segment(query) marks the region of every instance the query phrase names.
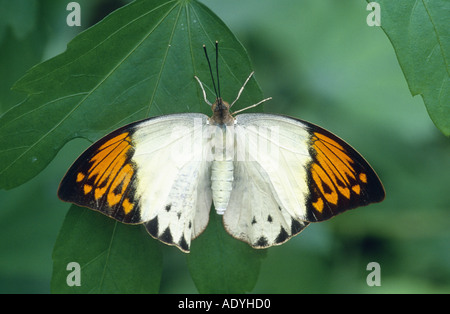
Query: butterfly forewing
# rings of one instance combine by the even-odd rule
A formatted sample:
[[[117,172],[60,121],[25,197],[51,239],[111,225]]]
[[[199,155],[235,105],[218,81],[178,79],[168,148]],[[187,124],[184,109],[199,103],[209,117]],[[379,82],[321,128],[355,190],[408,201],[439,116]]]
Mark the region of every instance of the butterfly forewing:
[[[120,221],[128,223],[141,223],[139,204],[139,200],[135,197],[136,177],[136,165],[132,160],[134,149],[132,138],[134,131],[134,124],[133,124],[114,131],[91,146],[78,158],[68,171],[61,183],[58,192],[60,199],[85,207],[97,210]]]
[[[308,221],[321,221],[327,219],[347,210],[377,202],[383,201],[385,195],[384,188],[375,172],[364,158],[348,144],[338,137],[331,133],[315,125],[308,124],[311,134],[309,148],[312,160],[309,166],[308,178],[309,194],[307,203],[308,217]]]

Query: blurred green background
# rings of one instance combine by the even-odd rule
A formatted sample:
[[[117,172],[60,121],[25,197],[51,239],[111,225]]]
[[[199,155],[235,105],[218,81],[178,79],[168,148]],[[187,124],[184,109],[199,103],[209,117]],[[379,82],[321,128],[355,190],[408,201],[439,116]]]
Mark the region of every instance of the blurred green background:
[[[343,138],[359,151],[374,167],[384,184],[387,196],[385,202],[348,212],[324,223],[313,224],[299,235],[280,247],[270,248],[262,263],[260,276],[253,293],[450,293],[450,189],[450,142],[433,125],[419,96],[412,97],[389,40],[380,27],[369,27],[366,23],[366,2],[362,0],[333,1],[293,0],[274,1],[266,0],[203,0],[232,30],[248,51],[256,72],[256,77],[266,97],[273,97],[272,101],[265,104],[265,111],[291,115],[322,126]],[[89,145],[88,141],[76,140],[65,146],[48,168],[26,184],[9,191],[0,191],[0,293],[49,293],[52,268],[52,248],[69,205],[59,201],[56,192],[60,179],[81,150]],[[99,20],[109,12],[122,5],[125,1],[99,0],[79,1],[82,9],[82,27],[67,27],[65,7],[69,1],[50,0],[36,1],[27,0],[15,1],[0,0],[0,115],[25,97],[9,90],[12,84],[34,65],[64,51],[67,43],[77,34]],[[166,247],[161,293],[195,293],[196,289],[189,275],[184,254],[172,247]],[[381,287],[369,287],[365,281],[370,272],[365,269],[369,262],[378,262],[381,267]]]

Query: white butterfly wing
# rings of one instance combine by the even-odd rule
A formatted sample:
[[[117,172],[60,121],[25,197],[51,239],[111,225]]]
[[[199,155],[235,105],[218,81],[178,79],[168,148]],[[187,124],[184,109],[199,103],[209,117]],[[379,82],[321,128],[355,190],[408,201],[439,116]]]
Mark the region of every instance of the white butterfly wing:
[[[306,143],[309,136],[304,128],[287,126],[278,116],[262,114],[243,114],[237,116],[234,128],[235,136],[235,162],[234,183],[229,205],[224,216],[224,223],[225,227],[231,235],[246,242],[257,248],[263,248],[281,244],[298,233],[308,225],[302,212],[307,194],[306,169],[299,165],[308,164],[311,160]]]
[[[346,210],[380,201],[384,198],[384,190],[376,174],[367,162],[349,145],[328,131],[307,122],[285,116],[266,114],[243,114],[237,116],[234,128],[236,143],[236,154],[234,183],[229,205],[224,216],[224,225],[231,235],[247,242],[254,247],[262,248],[283,243],[299,232],[311,222],[327,219]]]
[[[136,149],[132,160],[137,163],[140,170],[136,193],[140,201],[142,221],[148,221],[145,226],[151,235],[166,243],[175,245],[184,251],[189,251],[190,241],[201,233],[207,226],[212,199],[210,184],[210,163],[204,157],[204,149],[209,148],[208,139],[203,136],[203,129],[206,123],[207,116],[200,114],[181,114],[156,118],[156,121],[150,120],[136,131],[133,138],[136,143]]]
[[[133,224],[144,223],[149,233],[154,237],[168,244],[176,246],[188,253],[191,240],[200,234],[207,226],[212,200],[210,182],[210,163],[203,158],[203,150],[210,148],[209,140],[203,136],[202,131],[208,117],[202,114],[187,113],[156,117],[130,124],[111,133],[94,144],[83,153],[71,167],[61,183],[58,195],[63,200],[94,209],[120,221]]]
[[[255,248],[265,248],[274,245],[278,245],[283,243],[306,227],[309,223],[296,220],[285,210],[281,208],[274,193],[267,173],[260,165],[257,161],[239,161],[235,163],[233,188],[227,210],[224,215],[224,225],[226,230],[234,237],[248,243]]]

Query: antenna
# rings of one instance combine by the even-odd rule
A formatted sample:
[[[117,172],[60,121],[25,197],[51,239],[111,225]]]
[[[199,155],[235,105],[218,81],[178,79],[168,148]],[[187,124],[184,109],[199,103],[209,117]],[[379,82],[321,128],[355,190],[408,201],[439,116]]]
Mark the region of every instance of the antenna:
[[[218,61],[219,57],[218,50],[218,41],[215,42],[216,54],[216,67],[217,89],[215,82],[209,57],[207,52],[206,45],[203,45],[205,56],[207,60],[214,89],[216,95],[216,99],[221,98],[220,91],[219,72]],[[240,97],[245,87],[252,77],[255,72],[251,72],[240,89],[236,98],[229,107],[230,108],[235,104]],[[251,105],[247,107],[234,112],[231,114],[233,115],[257,106],[267,101],[272,99],[272,97],[264,99],[255,104]],[[194,76],[198,82],[202,90],[203,94],[204,100],[208,105],[212,107],[212,105],[207,99],[205,90],[200,80],[197,76]]]
[[[213,83],[214,90],[216,95],[216,98],[219,98],[219,95],[216,88],[214,77],[212,71],[212,69],[210,61],[208,55],[207,50],[205,45],[203,45],[204,52],[207,60],[210,71],[211,78]],[[217,52],[217,47],[216,49],[216,54]],[[217,65],[217,60],[216,62],[216,67]],[[217,41],[216,44],[217,46]]]
[[[217,39],[215,43],[216,53],[216,69],[217,83],[218,93],[218,97],[221,98],[220,87],[219,78],[219,74],[218,59],[219,61],[218,54],[218,42]]]

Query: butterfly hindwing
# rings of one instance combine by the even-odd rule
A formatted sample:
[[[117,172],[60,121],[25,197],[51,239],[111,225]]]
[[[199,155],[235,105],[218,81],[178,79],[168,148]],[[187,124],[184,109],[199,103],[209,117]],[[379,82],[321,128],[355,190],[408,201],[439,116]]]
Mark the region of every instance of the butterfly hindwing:
[[[199,161],[189,162],[183,167],[178,172],[169,193],[165,206],[156,206],[149,221],[144,224],[151,235],[156,238],[167,244],[175,245],[185,252],[189,252],[191,240],[198,236],[206,227],[209,217],[209,212],[212,201],[210,187],[204,186],[210,181],[209,174],[209,164]]]
[[[234,175],[234,183],[229,204],[224,216],[224,224],[225,228],[232,236],[248,243],[255,248],[266,248],[275,245],[280,245],[304,229],[309,224],[306,222],[295,220],[287,211],[281,208],[274,196],[267,177],[267,173],[262,169],[256,161],[240,161],[235,162]]]

